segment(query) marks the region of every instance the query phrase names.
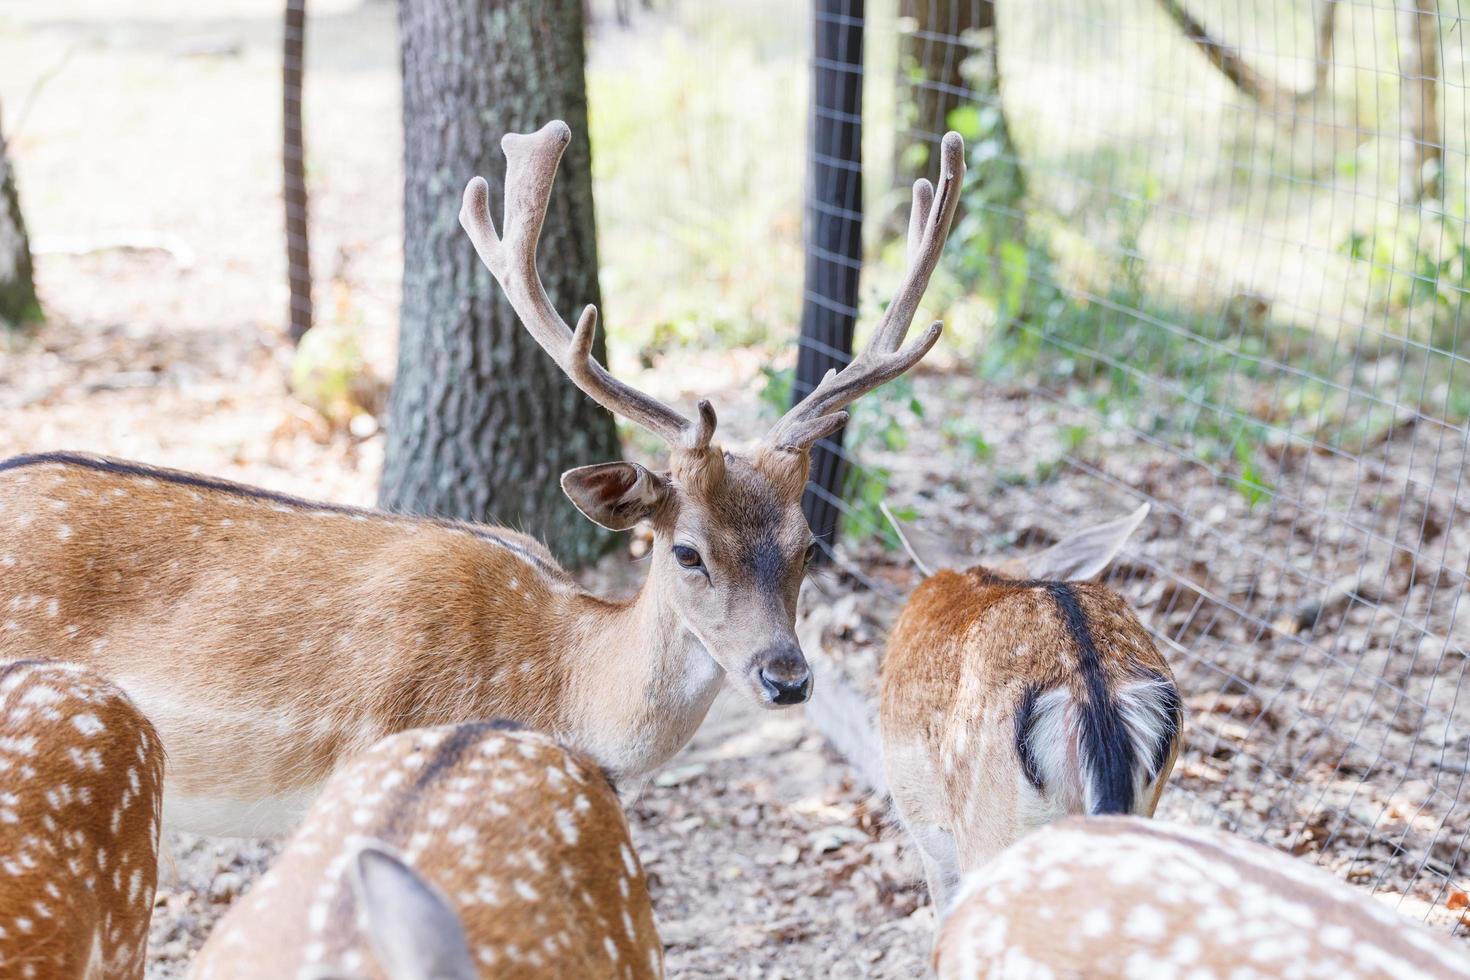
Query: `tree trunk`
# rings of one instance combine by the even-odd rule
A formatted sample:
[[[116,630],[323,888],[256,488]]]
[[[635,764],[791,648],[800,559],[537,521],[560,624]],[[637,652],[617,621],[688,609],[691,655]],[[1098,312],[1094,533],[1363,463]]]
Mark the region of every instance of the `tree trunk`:
[[[1437,0],[1398,0],[1398,31],[1400,110],[1400,200],[1404,203],[1417,203],[1425,197],[1437,197],[1440,192],[1440,174],[1442,146],[1437,107],[1438,67],[1438,23]]]
[[[463,187],[477,173],[490,183],[492,215],[502,214],[505,162],[498,143],[505,132],[531,132],[553,118],[565,119],[574,134],[553,190],[540,246],[540,269],[549,296],[564,317],[600,300],[584,76],[583,7],[581,0],[406,0],[400,5],[405,145],[405,254],[399,352],[380,502],[385,508],[503,523],[542,537],[559,557],[571,563],[587,562],[607,548],[610,538],[580,515],[559,490],[559,475],[570,468],[619,456],[613,418],[579,392],[521,326],[456,220]],[[600,335],[595,356],[605,357]]]
[[[903,20],[899,41],[900,91],[907,102],[901,106],[910,136],[907,145],[897,145],[895,175],[902,186],[929,175],[931,154],[914,151],[919,146],[935,145],[949,127],[950,112],[970,101],[970,85],[961,70],[973,39],[968,33],[994,26],[994,4],[988,0],[900,0],[900,16]]]
[[[0,329],[12,329],[40,318],[40,310],[34,286],[32,261],[27,234],[20,207],[14,172],[9,160],[3,129],[0,129]]]
[[[934,179],[935,157],[932,151],[945,131],[958,125],[966,139],[971,171],[967,190],[956,213],[955,228],[965,228],[964,216],[973,206],[987,209],[1005,218],[986,247],[1019,234],[1019,208],[1026,189],[1025,175],[1011,135],[1002,93],[996,0],[902,0],[902,13],[914,22],[901,36],[901,87],[911,91],[907,145],[898,146],[895,173],[903,187],[922,177]],[[903,196],[904,203],[889,219],[896,234],[903,234],[907,226],[907,197]],[[969,121],[954,122],[952,112],[967,105],[976,111]]]
[[[305,181],[302,121],[303,58],[305,23],[305,0],[287,0],[283,36],[283,186],[289,295],[289,335],[295,343],[311,328],[313,311],[309,254],[307,190]]]

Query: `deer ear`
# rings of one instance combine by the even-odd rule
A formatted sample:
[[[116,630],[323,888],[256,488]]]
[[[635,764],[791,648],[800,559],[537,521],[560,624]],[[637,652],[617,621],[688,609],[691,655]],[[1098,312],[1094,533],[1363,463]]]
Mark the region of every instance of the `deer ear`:
[[[1063,581],[1089,579],[1101,572],[1113,559],[1148,514],[1150,507],[1146,502],[1128,516],[1091,527],[1071,535],[1039,553],[1020,560],[1028,577],[1040,580]]]
[[[929,576],[942,569],[962,569],[973,563],[951,550],[949,541],[901,520],[892,512],[886,503],[880,503],[880,509],[897,534],[906,551],[924,576]]]
[[[354,859],[350,877],[356,897],[367,918],[369,939],[386,976],[393,980],[473,980],[478,976],[460,920],[441,892],[400,859],[379,844],[364,845]]]
[[[561,476],[562,489],[578,509],[592,521],[608,529],[617,531],[629,529],[652,515],[668,497],[670,490],[668,478],[652,472],[637,463],[620,461],[573,468]]]

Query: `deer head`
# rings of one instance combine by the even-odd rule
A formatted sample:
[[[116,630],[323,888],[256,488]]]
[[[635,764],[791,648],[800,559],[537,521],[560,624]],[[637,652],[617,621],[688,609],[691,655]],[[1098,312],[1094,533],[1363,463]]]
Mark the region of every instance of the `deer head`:
[[[648,521],[655,537],[647,588],[657,589],[677,613],[679,621],[725,672],[741,679],[757,701],[770,707],[801,703],[811,695],[811,674],[794,633],[798,589],[817,547],[800,507],[812,446],[846,423],[845,405],[910,369],[933,347],[942,329],[937,321],[907,347],[902,344],[942,249],[955,210],[964,169],[962,139],[952,132],[943,140],[941,177],[937,191],[925,179],[915,183],[908,241],[908,271],[866,348],[840,371],[831,371],[811,393],[782,417],[751,453],[730,453],[714,442],[717,415],[708,401],[700,401],[695,419],[616,379],[591,356],[597,312],[587,305],[573,330],[555,312],[536,271],[536,249],[558,163],[571,135],[566,124],[554,120],[533,135],[507,134],[501,144],[507,158],[503,234],[498,234],[489,213],[489,186],[477,176],[466,188],[459,220],[530,334],[578,387],[600,404],[660,437],[670,447],[669,469],[657,473],[635,462],[619,461],[575,468],[562,476],[563,490],[585,516],[616,531]]]

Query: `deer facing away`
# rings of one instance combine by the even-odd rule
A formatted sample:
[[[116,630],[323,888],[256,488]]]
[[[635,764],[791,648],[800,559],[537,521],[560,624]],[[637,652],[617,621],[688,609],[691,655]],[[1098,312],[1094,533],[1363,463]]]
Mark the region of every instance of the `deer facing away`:
[[[799,508],[812,445],[844,424],[844,406],[915,365],[939,338],[939,322],[906,346],[903,341],[946,239],[963,172],[963,145],[956,133],[945,137],[938,190],[921,180],[914,188],[906,275],[864,350],[787,412],[749,454],[724,451],[713,442],[716,414],[706,401],[692,420],[613,377],[590,356],[596,313],[589,305],[571,330],[551,307],[536,270],[536,246],[568,127],[555,121],[533,135],[507,135],[502,144],[508,160],[503,238],[489,219],[488,185],[476,177],[466,189],[459,219],[530,334],[593,400],[660,436],[671,448],[669,472],[622,461],[581,467],[564,474],[562,488],[587,517],[614,530],[649,521],[655,538],[648,577],[635,599],[617,604],[583,592],[538,542],[503,528],[413,518],[313,503],[203,477],[75,454],[32,455],[0,462],[0,661],[29,651],[88,663],[119,683],[157,725],[170,756],[165,818],[182,829],[224,835],[277,835],[290,829],[338,761],[393,731],[501,716],[554,733],[621,778],[641,776],[664,762],[692,736],[726,675],[768,707],[799,703],[810,696],[811,676],[794,633],[796,595],[815,544]]]
[[[1091,976],[1138,980],[1174,977],[1293,977],[1329,980],[1429,980],[1470,976],[1470,959],[1463,950],[1305,862],[1231,834],[1127,817],[1066,819],[1031,834],[967,876],[953,912],[944,925],[934,955],[940,980]]]
[[[441,728],[412,730],[387,737],[337,771],[269,872],[221,919],[191,968],[195,980],[246,980],[257,977],[376,977],[457,980],[483,975],[510,980],[549,977],[661,978],[663,954],[645,882],[617,796],[603,773],[589,760],[543,735],[497,723],[476,722]]]
[[[142,978],[156,878],[164,763],[162,745],[154,730],[121,690],[85,668],[56,662],[21,660],[0,666],[0,975],[10,978]]]
[[[1178,751],[1183,709],[1171,670],[1126,602],[1106,586],[1085,581],[1106,566],[1147,513],[1146,505],[1128,517],[1085,530],[1036,555],[995,565],[969,567],[945,555],[942,543],[889,517],[927,578],[913,592],[892,628],[882,670],[879,724],[885,773],[896,811],[920,851],[936,912],[942,915],[961,874],[978,866],[1031,830],[1067,814],[1152,814]]]

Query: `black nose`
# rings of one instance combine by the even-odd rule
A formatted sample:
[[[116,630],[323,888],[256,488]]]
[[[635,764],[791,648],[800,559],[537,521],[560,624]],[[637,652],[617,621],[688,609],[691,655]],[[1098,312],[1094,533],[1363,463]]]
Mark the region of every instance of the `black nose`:
[[[799,704],[807,700],[810,692],[812,679],[810,671],[803,661],[792,663],[777,662],[759,670],[760,682],[774,704],[781,705]]]

